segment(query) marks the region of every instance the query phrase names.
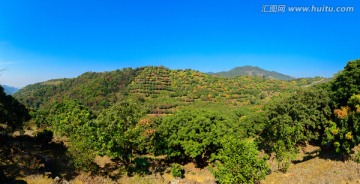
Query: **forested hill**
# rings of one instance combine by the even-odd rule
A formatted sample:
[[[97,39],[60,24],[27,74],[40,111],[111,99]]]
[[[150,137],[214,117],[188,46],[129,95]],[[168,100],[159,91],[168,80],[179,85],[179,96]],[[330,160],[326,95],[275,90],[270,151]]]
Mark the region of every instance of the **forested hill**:
[[[307,79],[291,81],[292,82],[266,79],[262,77],[250,76],[244,76],[232,78],[225,78],[217,76],[205,74],[194,70],[173,70],[163,67],[143,67],[134,69],[130,68],[108,72],[99,72],[101,73],[89,72],[85,73],[76,78],[70,79],[62,79],[52,80],[27,86],[19,91],[14,95],[18,100],[29,107],[36,108],[43,107],[52,104],[49,102],[60,102],[67,99],[77,100],[96,111],[100,110],[121,99],[130,97],[142,100],[146,102],[149,108],[149,113],[170,113],[174,111],[179,107],[188,105],[194,102],[208,102],[212,103],[223,102],[232,106],[237,106],[249,104],[259,104],[267,100],[272,96],[280,92],[292,90],[298,86],[310,84],[314,79]]]
[[[262,77],[268,79],[288,80],[296,79],[295,78],[287,75],[286,75],[273,71],[269,71],[262,69],[258,67],[250,66],[244,66],[240,67],[237,67],[232,69],[228,71],[220,72],[211,74],[216,75],[231,78],[231,77],[244,76],[257,76]]]
[[[109,72],[94,73],[96,72],[87,72],[76,78],[70,79],[57,79],[26,86],[16,93],[13,96],[29,107],[34,108],[42,107],[45,105],[52,105],[51,102],[59,102],[63,100],[70,99],[77,100],[84,103],[85,105],[98,108],[107,106],[108,103],[117,101],[127,92],[126,86],[131,83],[131,82],[141,69],[134,69],[124,68],[126,69]]]

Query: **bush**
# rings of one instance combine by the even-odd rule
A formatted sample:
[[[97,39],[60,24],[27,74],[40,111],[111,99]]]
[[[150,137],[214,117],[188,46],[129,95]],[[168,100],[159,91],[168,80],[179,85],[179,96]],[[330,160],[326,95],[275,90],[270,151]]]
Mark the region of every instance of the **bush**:
[[[184,170],[180,164],[175,164],[177,163],[171,165],[171,172],[173,177],[178,177],[183,178],[184,176]]]
[[[256,143],[239,140],[235,138],[227,138],[229,139],[224,139],[223,148],[219,153],[217,159],[218,159],[213,170],[215,176],[220,183],[255,183],[264,178],[269,169],[264,156],[263,158],[259,157],[259,152],[255,144]]]

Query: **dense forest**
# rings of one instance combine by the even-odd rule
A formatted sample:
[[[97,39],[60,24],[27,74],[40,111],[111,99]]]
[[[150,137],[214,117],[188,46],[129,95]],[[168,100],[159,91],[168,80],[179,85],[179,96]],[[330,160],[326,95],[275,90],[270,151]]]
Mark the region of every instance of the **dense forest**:
[[[163,67],[143,67],[134,69],[130,68],[108,72],[87,72],[76,78],[52,80],[27,86],[11,96],[5,94],[0,86],[0,129],[1,133],[0,164],[0,178],[2,182],[11,182],[33,174],[47,174],[50,178],[61,177],[70,181],[76,173],[83,172],[110,177],[113,181],[126,175],[137,175],[142,176],[170,171],[174,178],[184,176],[183,164],[194,163],[197,168],[208,168],[219,183],[257,183],[270,173],[276,171],[286,172],[302,145],[310,144],[321,147],[321,151],[332,152],[345,160],[351,159],[360,163],[360,153],[353,149],[360,143],[360,60],[354,60],[347,63],[344,69],[329,79],[319,77],[287,80],[278,80],[262,76],[240,76],[229,78],[206,74],[192,70],[173,70]],[[109,157],[110,161],[104,167],[95,161],[99,158]],[[276,168],[270,167],[268,162],[272,157],[276,162]],[[20,134],[14,137],[15,130]],[[31,129],[33,134],[26,134]]]

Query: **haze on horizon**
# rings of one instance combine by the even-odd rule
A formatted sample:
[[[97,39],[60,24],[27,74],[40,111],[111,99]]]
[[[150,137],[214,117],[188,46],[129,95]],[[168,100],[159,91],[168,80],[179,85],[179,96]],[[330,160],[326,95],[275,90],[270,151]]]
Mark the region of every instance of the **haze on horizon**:
[[[208,1],[202,0],[194,2],[189,0],[175,1],[156,0],[145,2],[139,0],[125,1],[72,1],[68,0],[56,1],[34,0],[35,1],[14,0],[0,2],[0,69],[6,69],[0,75],[0,83],[17,87],[56,78],[75,77],[87,71],[110,71],[126,67],[155,66],[163,65],[172,69],[183,69],[188,68],[205,72],[217,72],[229,70],[238,66],[250,65],[296,77],[312,77],[316,76],[331,77],[345,66],[349,60],[358,59],[360,51],[358,31],[360,27],[360,5],[357,0],[337,1],[302,1],[298,0],[292,1],[275,0],[242,2],[235,0],[222,1],[218,0]],[[262,6],[268,4],[283,4],[287,6],[353,6],[356,11],[344,13],[261,13]]]

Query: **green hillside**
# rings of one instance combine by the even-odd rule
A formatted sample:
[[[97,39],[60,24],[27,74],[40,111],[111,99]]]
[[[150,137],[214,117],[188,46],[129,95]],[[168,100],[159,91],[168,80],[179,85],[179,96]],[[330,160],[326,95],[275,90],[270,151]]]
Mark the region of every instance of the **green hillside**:
[[[220,72],[211,74],[216,75],[230,78],[240,76],[257,76],[262,77],[268,79],[287,80],[291,80],[296,78],[286,75],[273,71],[269,71],[262,69],[258,67],[250,66],[244,66],[242,67],[237,67],[232,69],[228,71]]]
[[[262,104],[273,96],[281,92],[290,91],[298,87],[307,83],[301,80],[289,82],[285,81],[266,79],[256,76],[241,76],[233,78],[227,78],[211,75],[188,69],[186,70],[173,70],[163,67],[144,67],[133,69],[129,68],[108,72],[99,72],[101,73],[89,72],[85,73],[76,78],[70,79],[62,79],[52,80],[27,86],[19,91],[14,95],[19,101],[32,108],[43,108],[50,107],[52,103],[59,102],[66,100],[77,100],[94,111],[97,112],[124,98],[131,98],[140,99],[145,102],[145,106],[150,114],[163,114],[172,113],[181,107],[204,102],[211,103],[219,103],[234,107],[249,105]]]
[[[26,86],[16,93],[14,95],[19,101],[32,108],[49,107],[53,103],[68,99],[74,99],[81,101],[85,105],[92,108],[94,110],[99,110],[109,106],[109,104],[117,101],[123,97],[123,95],[128,93],[127,87],[142,68],[137,69],[125,68],[125,69],[108,72],[94,73],[96,72],[88,72],[83,74],[76,78],[70,79],[57,79]]]
[[[16,122],[17,126],[26,125],[24,131],[36,138],[19,138],[6,136],[6,149],[0,149],[3,153],[13,150],[13,141],[23,141],[19,153],[30,153],[34,156],[39,154],[54,158],[52,166],[46,165],[46,160],[37,159],[37,163],[28,162],[27,154],[2,154],[0,175],[7,178],[17,172],[43,174],[47,169],[71,179],[68,171],[88,172],[95,176],[108,177],[112,179],[136,176],[145,177],[149,175],[155,176],[160,174],[162,179],[156,178],[150,182],[172,181],[164,178],[171,174],[170,178],[183,177],[190,181],[189,173],[195,175],[200,173],[185,168],[185,164],[193,164],[195,168],[205,169],[212,174],[210,179],[203,182],[236,183],[257,183],[271,172],[279,171],[286,172],[295,161],[302,145],[310,145],[325,149],[318,152],[334,154],[336,158],[346,158],[358,161],[360,156],[354,149],[360,142],[359,136],[360,102],[359,80],[360,76],[360,59],[348,63],[346,67],[332,79],[318,77],[287,80],[279,80],[258,76],[240,76],[229,78],[202,73],[194,70],[173,70],[163,67],[148,66],[134,69],[128,68],[107,72],[88,72],[72,79],[57,79],[27,86],[13,95],[30,110],[31,120],[23,119]],[[6,126],[7,120],[20,115],[3,110],[3,116],[7,118],[2,122]],[[19,160],[24,167],[4,167],[14,159]],[[37,149],[31,150],[28,145],[37,145]],[[55,149],[62,149],[59,155]],[[10,107],[8,103],[0,107]],[[61,162],[66,155],[66,162]],[[139,179],[134,183],[140,183]]]

